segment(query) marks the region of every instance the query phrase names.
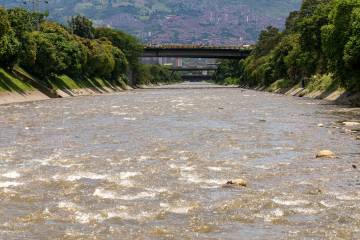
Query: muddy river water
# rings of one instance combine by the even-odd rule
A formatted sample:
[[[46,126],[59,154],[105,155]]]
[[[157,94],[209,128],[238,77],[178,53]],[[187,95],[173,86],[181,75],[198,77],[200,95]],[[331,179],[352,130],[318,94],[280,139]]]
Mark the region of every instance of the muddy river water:
[[[185,83],[151,89],[145,89],[106,95],[50,100],[0,106],[0,239],[236,239],[360,239],[360,141],[339,123],[355,117],[336,113],[341,108],[321,101],[298,98],[235,88],[218,87],[204,83]],[[242,178],[247,180],[249,187],[229,188],[223,186],[229,179]],[[317,151],[327,149],[336,153],[337,157],[330,159],[315,158]]]

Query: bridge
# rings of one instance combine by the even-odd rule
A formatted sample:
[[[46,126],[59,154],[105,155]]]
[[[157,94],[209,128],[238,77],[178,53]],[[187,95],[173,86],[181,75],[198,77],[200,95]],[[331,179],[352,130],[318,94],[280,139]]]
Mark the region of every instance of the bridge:
[[[197,67],[189,67],[185,66],[187,67],[172,67],[168,70],[170,70],[174,72],[182,72],[199,71],[215,71],[219,68],[217,66],[213,66]]]
[[[210,80],[212,79],[212,76],[210,75],[186,75],[182,76],[182,78],[184,81],[194,82],[198,82]]]
[[[146,58],[149,57],[163,57],[186,58],[208,58],[231,59],[243,59],[250,55],[252,50],[252,46],[248,45],[238,46],[224,46],[202,45],[145,45],[144,50],[142,57]]]
[[[189,75],[181,75],[182,79],[188,81],[196,81],[209,80],[211,79],[211,75],[208,74],[209,71],[216,71],[218,67],[217,65],[211,65],[207,66],[202,66],[198,67],[194,66],[172,67],[168,69],[171,71],[171,76],[176,72],[196,72],[200,71],[202,72],[206,71],[208,73],[204,74],[200,74],[194,75],[193,74]]]

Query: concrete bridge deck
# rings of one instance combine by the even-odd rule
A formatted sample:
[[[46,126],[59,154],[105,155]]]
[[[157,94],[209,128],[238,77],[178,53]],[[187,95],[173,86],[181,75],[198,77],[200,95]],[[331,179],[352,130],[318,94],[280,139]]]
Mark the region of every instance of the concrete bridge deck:
[[[172,71],[178,72],[195,71],[215,71],[219,68],[217,66],[213,67],[214,66],[210,66],[208,67],[173,67],[169,69]]]
[[[146,45],[144,48],[143,57],[168,57],[191,58],[209,58],[232,59],[241,59],[245,58],[251,54],[252,47],[248,45],[240,46],[219,46],[197,45]]]

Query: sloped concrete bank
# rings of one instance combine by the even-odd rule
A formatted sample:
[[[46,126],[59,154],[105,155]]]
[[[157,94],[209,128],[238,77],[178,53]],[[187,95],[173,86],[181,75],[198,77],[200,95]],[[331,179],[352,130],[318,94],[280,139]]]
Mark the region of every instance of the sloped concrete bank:
[[[299,87],[300,86],[295,86],[290,88],[286,88],[270,89],[266,87],[260,86],[252,89],[260,91],[266,91],[281,94],[292,96],[309,98],[329,101],[335,104],[343,105],[347,105],[353,107],[360,107],[360,93],[353,93],[346,91],[342,89],[337,89],[329,91],[327,90],[320,90],[309,92],[308,89]],[[244,88],[249,88],[245,86]]]
[[[104,80],[89,79],[78,82],[68,77],[60,78],[50,87],[46,85],[41,81],[28,73],[19,67],[16,67],[10,72],[0,68],[0,104],[6,104],[24,102],[44,100],[54,98],[64,98],[91,95],[105,94],[123,91],[133,89],[133,88],[120,81],[113,83],[108,82]]]
[[[51,98],[38,90],[30,90],[32,91],[20,92],[0,92],[0,105],[5,104],[15,103],[32,101],[36,101],[49,99]]]
[[[112,87],[104,87],[100,89],[96,88],[91,88],[69,89],[63,89],[55,90],[57,97],[50,96],[42,91],[36,89],[28,91],[22,92],[0,92],[0,105],[5,104],[36,101],[49,99],[54,98],[65,98],[83,96],[92,95],[96,95],[112,93],[124,91],[134,89],[127,85],[125,89],[119,86],[114,86]]]

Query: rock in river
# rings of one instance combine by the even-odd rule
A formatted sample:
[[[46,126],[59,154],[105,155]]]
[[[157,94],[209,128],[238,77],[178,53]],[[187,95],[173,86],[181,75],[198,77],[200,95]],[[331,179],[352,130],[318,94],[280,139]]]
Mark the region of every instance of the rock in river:
[[[235,180],[231,180],[226,183],[226,186],[244,187],[247,187],[247,181],[243,179],[233,179]]]
[[[323,150],[319,152],[318,152],[316,156],[316,158],[335,158],[336,154],[329,150]]]
[[[360,126],[360,122],[343,122],[344,125],[348,127],[351,127]]]

